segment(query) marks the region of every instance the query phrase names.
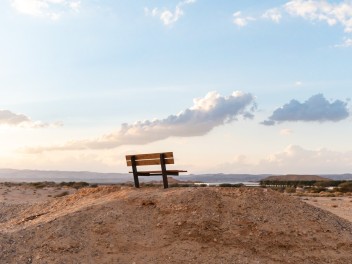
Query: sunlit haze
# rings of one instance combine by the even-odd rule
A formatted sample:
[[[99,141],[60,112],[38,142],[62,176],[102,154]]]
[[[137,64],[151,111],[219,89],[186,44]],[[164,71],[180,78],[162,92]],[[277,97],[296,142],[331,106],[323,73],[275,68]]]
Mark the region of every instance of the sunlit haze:
[[[124,155],[128,154],[173,151],[177,168],[187,169],[189,173],[352,173],[351,112],[352,70],[352,1],[297,0],[287,1],[224,1],[183,0],[177,1],[38,0],[2,0],[0,4],[0,151],[0,168],[113,172],[127,172]]]

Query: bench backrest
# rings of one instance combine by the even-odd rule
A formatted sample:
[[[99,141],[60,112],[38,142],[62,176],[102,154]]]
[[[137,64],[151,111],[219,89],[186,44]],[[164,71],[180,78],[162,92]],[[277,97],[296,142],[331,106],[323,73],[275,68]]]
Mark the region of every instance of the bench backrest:
[[[142,154],[130,155],[126,155],[126,158],[127,166],[132,166],[133,160],[134,158],[135,162],[135,165],[138,166],[159,165],[161,165],[161,160],[163,159],[164,160],[164,164],[174,164],[173,152],[167,152],[165,153],[156,153]]]

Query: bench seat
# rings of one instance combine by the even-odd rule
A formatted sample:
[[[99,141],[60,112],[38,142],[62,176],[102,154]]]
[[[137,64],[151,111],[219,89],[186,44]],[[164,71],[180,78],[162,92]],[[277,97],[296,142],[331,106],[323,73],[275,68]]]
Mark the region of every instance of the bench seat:
[[[158,176],[163,175],[162,172],[163,171],[139,171],[137,172],[138,176]],[[178,173],[184,172],[188,172],[184,170],[166,170],[166,172],[168,175],[177,176],[180,174]],[[129,173],[134,173],[130,171]]]

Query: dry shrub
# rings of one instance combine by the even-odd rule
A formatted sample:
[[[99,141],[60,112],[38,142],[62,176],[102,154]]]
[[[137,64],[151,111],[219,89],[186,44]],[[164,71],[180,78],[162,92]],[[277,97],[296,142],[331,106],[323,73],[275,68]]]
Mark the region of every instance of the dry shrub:
[[[62,197],[70,194],[69,193],[68,191],[64,191],[60,193],[53,196],[55,198]]]
[[[285,190],[286,193],[296,193],[296,188],[294,187],[286,187]]]

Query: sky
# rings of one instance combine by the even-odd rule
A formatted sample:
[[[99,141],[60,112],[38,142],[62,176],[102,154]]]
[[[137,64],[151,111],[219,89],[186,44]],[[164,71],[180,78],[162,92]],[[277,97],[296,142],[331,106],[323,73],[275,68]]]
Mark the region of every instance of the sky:
[[[242,173],[309,174],[352,173],[352,112],[351,101],[352,75],[352,1],[296,0],[240,1],[172,0],[113,1],[99,0],[2,0],[0,7],[0,168],[113,172],[127,173],[125,154],[165,152],[174,151],[175,164],[169,168],[186,169],[190,173]]]

